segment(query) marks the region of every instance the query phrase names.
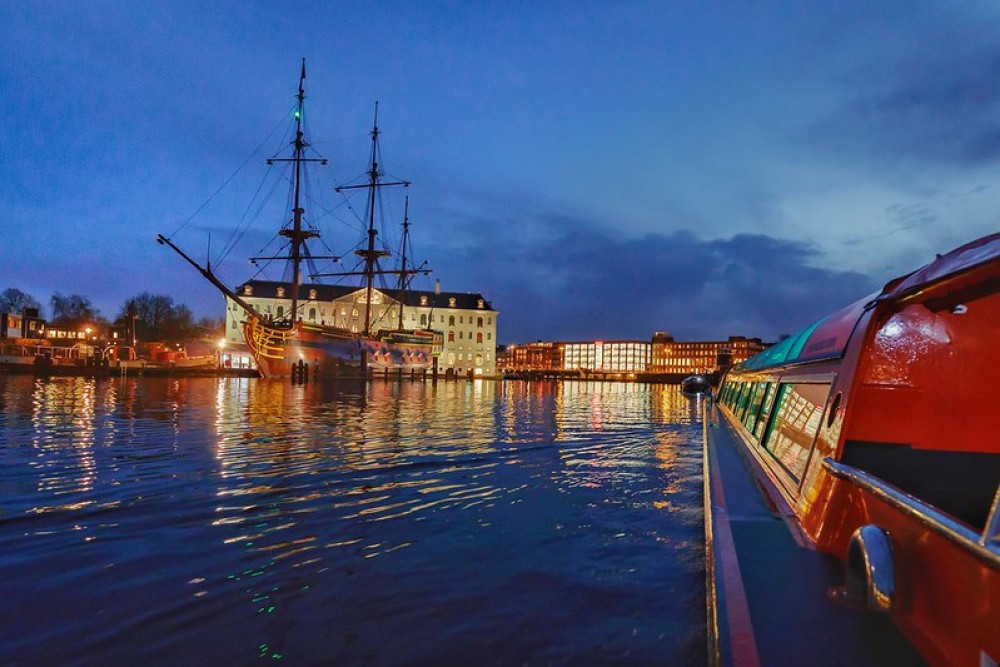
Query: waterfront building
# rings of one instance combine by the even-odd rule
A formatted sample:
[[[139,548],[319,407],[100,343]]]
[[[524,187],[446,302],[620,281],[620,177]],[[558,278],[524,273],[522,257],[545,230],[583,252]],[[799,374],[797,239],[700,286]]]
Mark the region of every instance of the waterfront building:
[[[441,292],[439,286],[433,291],[409,290],[401,294],[396,290],[373,289],[370,313],[371,331],[395,329],[399,326],[401,308],[403,326],[409,329],[425,327],[443,333],[443,343],[437,362],[439,372],[461,375],[490,376],[496,373],[496,334],[498,313],[482,295],[477,293]],[[355,333],[363,332],[367,290],[363,287],[339,285],[305,284],[298,289],[299,318],[306,322],[340,327]],[[291,284],[282,282],[251,280],[238,287],[236,293],[265,316],[277,320],[287,317],[292,303]],[[246,312],[227,297],[226,312],[226,343],[244,343],[241,324]]]
[[[609,377],[650,381],[678,382],[689,375],[718,373],[758,353],[767,347],[759,338],[731,336],[725,341],[676,341],[668,332],[656,332],[651,341],[537,342],[507,346],[498,362],[498,367],[502,372],[512,374],[538,373],[566,377]]]
[[[538,373],[564,377],[601,377],[631,379],[646,369],[650,356],[650,343],[646,341],[625,340],[621,341],[553,342],[537,342],[507,346],[498,367],[504,372],[512,374],[529,373]]]
[[[650,363],[650,345],[649,341],[624,340],[618,341],[569,342],[563,344],[563,369],[569,371],[577,371],[583,376],[594,374],[634,378],[636,374],[644,371]]]
[[[497,367],[504,372],[520,372],[524,371],[543,372],[562,370],[563,366],[563,353],[562,344],[554,342],[539,342],[515,345],[509,345],[498,357]]]
[[[21,314],[7,313],[0,313],[0,339],[12,339],[17,338],[28,339],[43,338],[45,330],[45,321],[40,317],[38,308],[27,308]]]
[[[651,346],[651,360],[646,373],[680,377],[696,374],[708,374],[724,370],[751,357],[767,347],[759,338],[748,338],[741,336],[731,336],[725,341],[676,341],[669,332],[660,331],[654,334]]]

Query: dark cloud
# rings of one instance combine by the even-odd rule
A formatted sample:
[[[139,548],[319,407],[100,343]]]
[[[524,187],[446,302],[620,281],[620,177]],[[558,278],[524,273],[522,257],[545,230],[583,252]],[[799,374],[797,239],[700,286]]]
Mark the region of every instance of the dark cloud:
[[[861,274],[817,268],[811,264],[822,257],[807,243],[746,234],[719,240],[702,240],[688,230],[628,239],[579,220],[551,217],[537,225],[545,230],[531,244],[520,240],[510,226],[479,221],[478,228],[494,230],[481,236],[473,245],[434,260],[440,275],[474,276],[475,284],[500,312],[500,342],[524,342],[532,340],[647,339],[657,330],[668,330],[681,339],[718,339],[737,334],[773,339],[783,333],[791,333],[874,290],[873,282]]]
[[[1000,78],[1000,49],[991,35],[987,45],[963,44],[961,49],[939,44],[930,46],[905,63],[888,56],[878,70],[869,69],[852,75],[846,83],[852,88],[849,104],[815,129],[817,138],[836,142],[837,151],[852,147],[873,159],[891,161],[906,157],[960,165],[975,165],[1000,160],[1000,86],[995,85]]]

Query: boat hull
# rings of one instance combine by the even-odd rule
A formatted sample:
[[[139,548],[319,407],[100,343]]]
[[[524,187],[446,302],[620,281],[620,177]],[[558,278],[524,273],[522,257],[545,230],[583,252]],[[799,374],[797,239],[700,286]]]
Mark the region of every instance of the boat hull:
[[[244,325],[244,336],[262,377],[290,377],[305,374],[315,377],[345,377],[371,372],[424,372],[433,366],[433,336],[416,333],[406,335],[396,332],[384,338],[356,336],[347,331],[298,322],[290,328],[273,327],[251,317]]]

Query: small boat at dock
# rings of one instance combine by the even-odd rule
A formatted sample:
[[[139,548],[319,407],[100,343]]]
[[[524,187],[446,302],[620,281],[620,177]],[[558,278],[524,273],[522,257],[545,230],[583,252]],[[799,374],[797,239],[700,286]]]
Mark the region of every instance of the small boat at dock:
[[[709,377],[705,375],[692,375],[684,378],[681,382],[681,389],[682,393],[693,396],[704,395],[710,393],[712,388]]]
[[[1000,661],[1000,452],[994,409],[1000,399],[1000,346],[1000,233],[963,245],[731,369],[724,377],[704,425],[704,456],[709,652],[712,664],[997,665]]]

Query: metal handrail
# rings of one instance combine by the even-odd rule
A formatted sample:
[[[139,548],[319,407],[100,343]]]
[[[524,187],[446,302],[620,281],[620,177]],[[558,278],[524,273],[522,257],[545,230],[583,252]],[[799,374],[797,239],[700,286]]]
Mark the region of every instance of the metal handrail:
[[[981,534],[922,500],[876,477],[857,468],[825,457],[823,464],[827,471],[835,477],[849,481],[918,521],[940,535],[960,545],[995,569],[1000,569],[1000,504],[1000,487],[995,495],[986,527]]]

